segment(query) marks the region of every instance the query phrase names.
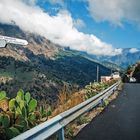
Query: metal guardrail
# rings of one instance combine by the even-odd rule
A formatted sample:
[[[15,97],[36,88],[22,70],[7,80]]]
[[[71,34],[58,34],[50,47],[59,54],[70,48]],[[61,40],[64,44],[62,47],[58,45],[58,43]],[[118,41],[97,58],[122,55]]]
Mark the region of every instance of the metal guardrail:
[[[96,106],[103,103],[103,101],[111,95],[116,90],[120,83],[120,81],[118,81],[118,82],[114,84],[105,90],[101,92],[93,97],[85,101],[70,109],[62,113],[47,121],[25,132],[19,135],[12,139],[13,140],[43,140],[49,138],[49,137],[57,132],[59,140],[64,140],[64,127],[72,121],[76,119],[79,116],[87,112]]]

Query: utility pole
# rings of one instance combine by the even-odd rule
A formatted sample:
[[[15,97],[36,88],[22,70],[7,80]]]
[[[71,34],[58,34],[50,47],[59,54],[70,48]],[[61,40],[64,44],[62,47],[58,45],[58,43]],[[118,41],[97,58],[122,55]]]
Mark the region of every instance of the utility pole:
[[[111,70],[111,74],[109,75],[112,75],[112,67]]]
[[[97,64],[97,72],[96,70],[97,74],[96,72],[97,76],[96,74],[97,82],[99,82],[99,66]]]

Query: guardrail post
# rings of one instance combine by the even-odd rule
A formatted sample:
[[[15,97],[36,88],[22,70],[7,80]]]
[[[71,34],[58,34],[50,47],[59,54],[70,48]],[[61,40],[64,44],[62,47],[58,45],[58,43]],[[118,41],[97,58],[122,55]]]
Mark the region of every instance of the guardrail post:
[[[100,106],[102,107],[106,106],[105,105],[104,99],[101,99],[101,101]]]
[[[64,128],[61,128],[58,132],[58,139],[61,140],[65,140],[64,135]]]

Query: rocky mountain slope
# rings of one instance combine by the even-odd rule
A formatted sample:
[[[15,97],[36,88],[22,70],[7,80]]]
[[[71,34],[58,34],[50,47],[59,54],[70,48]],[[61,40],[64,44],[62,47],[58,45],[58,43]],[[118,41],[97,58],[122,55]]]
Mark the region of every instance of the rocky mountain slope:
[[[140,60],[140,51],[139,47],[135,52],[135,48],[134,50],[131,48],[123,48],[122,53],[122,54],[114,56],[99,56],[91,55],[89,56],[101,62],[105,62],[103,61],[110,62],[116,64],[121,67],[124,68],[126,68],[130,65],[134,64]]]
[[[26,33],[21,30],[20,29],[20,28],[16,26],[6,25],[0,24],[0,34],[3,35],[14,37],[26,39],[28,41],[29,45],[25,46],[13,45],[7,45],[9,46],[1,51],[0,50],[0,55],[3,56],[11,56],[17,59],[18,60],[25,60],[23,61],[29,60],[28,55],[27,57],[29,50],[31,53],[32,51],[34,55],[39,55],[43,54],[46,58],[51,58],[58,52],[62,49],[59,45],[53,44],[52,42],[41,36],[29,33]]]
[[[57,95],[64,85],[68,85],[67,86],[71,91],[72,89],[77,90],[83,87],[90,82],[96,80],[96,68],[98,64],[100,68],[99,75],[110,75],[110,69],[96,62],[90,60],[86,58],[82,55],[74,51],[66,50],[62,47],[56,44],[55,44],[41,36],[24,32],[17,27],[18,26],[4,25],[0,24],[0,34],[9,36],[14,37],[22,38],[28,40],[29,45],[25,46],[13,45],[8,45],[7,48],[0,49],[0,75],[4,80],[0,80],[0,90],[6,90],[9,95],[7,96],[14,96],[17,91],[21,88],[25,90],[30,92],[35,98],[39,100],[43,100],[48,103],[52,103],[57,100]],[[4,79],[8,79],[7,81]]]

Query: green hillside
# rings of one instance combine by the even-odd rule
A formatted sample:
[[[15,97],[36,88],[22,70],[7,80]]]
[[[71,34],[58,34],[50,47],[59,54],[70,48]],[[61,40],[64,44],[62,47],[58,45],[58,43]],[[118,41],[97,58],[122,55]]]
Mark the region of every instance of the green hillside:
[[[33,34],[26,33],[21,30],[16,26],[6,25],[0,24],[0,30],[1,34],[15,37],[24,38],[28,40],[29,44],[27,47],[16,45],[8,45],[6,49],[1,49],[0,56],[0,90],[5,90],[8,94],[9,97],[14,97],[18,90],[21,88],[25,91],[29,91],[32,95],[34,97],[39,100],[43,100],[49,103],[54,103],[57,99],[59,91],[66,85],[70,91],[74,90],[78,90],[86,85],[90,82],[96,80],[96,72],[97,64],[100,68],[99,75],[110,75],[110,69],[94,61],[87,58],[80,52],[67,49],[63,48],[63,47],[53,43],[49,40],[37,35]]]

